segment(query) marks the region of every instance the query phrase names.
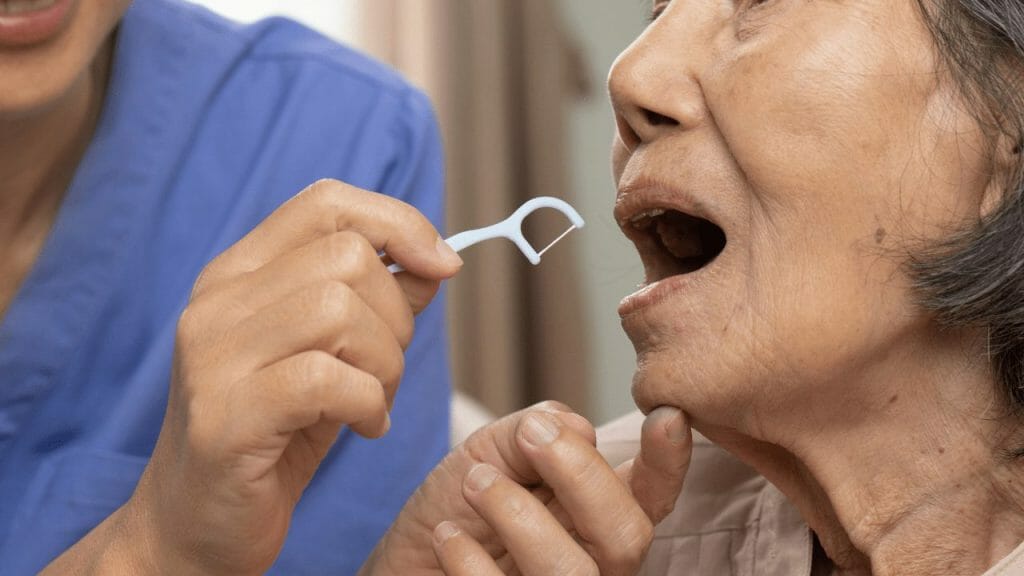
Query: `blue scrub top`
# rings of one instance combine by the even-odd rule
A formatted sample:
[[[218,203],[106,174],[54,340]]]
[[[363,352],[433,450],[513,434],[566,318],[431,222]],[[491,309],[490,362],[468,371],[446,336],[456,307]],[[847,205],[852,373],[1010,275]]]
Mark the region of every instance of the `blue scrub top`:
[[[177,0],[137,0],[127,12],[118,32],[111,83],[96,135],[76,174],[43,252],[0,324],[0,574],[34,574],[128,499],[155,443],[165,408],[176,322],[200,269],[295,193],[318,178],[331,177],[408,201],[441,227],[443,175],[438,131],[428,101],[391,71],[292,22],[276,19],[244,27]],[[286,544],[272,574],[353,574],[409,496],[447,450],[449,386],[443,307],[440,298],[418,317],[415,339],[407,353],[407,376],[397,395],[390,434],[380,441],[364,441],[345,430],[298,505]]]

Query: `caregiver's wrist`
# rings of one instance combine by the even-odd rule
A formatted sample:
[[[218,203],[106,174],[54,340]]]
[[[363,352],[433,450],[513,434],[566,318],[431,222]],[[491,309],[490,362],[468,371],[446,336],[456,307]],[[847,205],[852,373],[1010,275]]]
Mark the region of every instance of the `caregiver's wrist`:
[[[177,559],[179,555],[174,553],[172,540],[161,537],[159,528],[154,524],[154,515],[147,507],[145,502],[136,495],[118,511],[118,527],[116,531],[118,536],[111,546],[110,560],[129,567],[135,574],[157,576],[174,573],[189,574],[198,574],[190,569],[184,561]]]
[[[111,561],[117,565],[130,567],[131,571],[126,573],[150,576],[226,576],[230,575],[247,576],[240,571],[214,565],[203,559],[198,549],[187,545],[182,541],[183,535],[195,539],[195,534],[188,534],[194,527],[169,528],[160,524],[152,506],[136,495],[118,511],[120,527],[116,530],[120,536],[111,547]]]
[[[77,574],[85,576],[115,576],[154,575],[168,573],[154,555],[155,549],[146,531],[133,516],[134,511],[129,504],[125,504],[105,519],[82,539],[52,562],[41,572],[42,576]]]

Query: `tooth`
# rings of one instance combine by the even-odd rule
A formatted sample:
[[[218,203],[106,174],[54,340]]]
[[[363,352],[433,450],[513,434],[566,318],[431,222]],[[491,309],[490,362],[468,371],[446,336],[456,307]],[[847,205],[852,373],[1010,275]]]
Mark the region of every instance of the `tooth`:
[[[637,214],[633,216],[630,220],[630,222],[636,223],[642,220],[653,218],[663,215],[666,211],[663,209],[651,209]]]

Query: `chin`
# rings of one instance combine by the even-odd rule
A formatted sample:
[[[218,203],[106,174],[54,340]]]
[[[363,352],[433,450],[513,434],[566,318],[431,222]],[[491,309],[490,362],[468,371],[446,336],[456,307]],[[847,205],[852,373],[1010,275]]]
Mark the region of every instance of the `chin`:
[[[695,423],[705,422],[728,427],[739,427],[757,397],[765,395],[763,386],[756,385],[750,377],[740,378],[736,376],[747,372],[735,363],[743,358],[736,356],[723,357],[725,347],[718,346],[711,350],[698,339],[687,338],[683,341],[668,341],[657,348],[639,348],[637,356],[637,368],[633,378],[631,391],[635,404],[645,414],[662,405],[677,407],[687,413]]]
[[[742,293],[747,243],[743,215],[736,202],[725,202],[722,195],[703,194],[688,180],[635,173],[621,180],[614,215],[624,235],[634,244],[644,266],[645,278],[639,290],[623,299],[618,310],[623,328],[637,352],[637,367],[631,391],[638,407],[646,413],[662,405],[672,405],[694,415],[721,407],[725,399],[735,394],[720,376],[745,357],[732,351],[747,349],[746,342],[736,342],[750,333],[733,323],[746,323],[749,316],[738,308],[748,298]]]
[[[4,89],[0,91],[0,116],[9,118],[26,117],[45,112],[56,105],[87,77],[99,51],[109,37],[127,4],[121,0],[80,5],[76,0],[59,0],[54,7],[66,6],[65,21],[45,34],[21,45],[0,35],[0,76],[4,83]]]

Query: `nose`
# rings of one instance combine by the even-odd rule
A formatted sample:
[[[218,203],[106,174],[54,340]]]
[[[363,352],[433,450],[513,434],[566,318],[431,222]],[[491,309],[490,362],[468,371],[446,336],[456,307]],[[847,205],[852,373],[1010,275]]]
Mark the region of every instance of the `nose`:
[[[619,138],[628,150],[632,151],[641,144],[648,143],[666,135],[698,126],[706,118],[707,112],[697,74],[700,49],[694,42],[685,40],[687,34],[692,34],[695,30],[681,30],[670,21],[671,7],[617,58],[609,73],[608,88],[615,114]]]

